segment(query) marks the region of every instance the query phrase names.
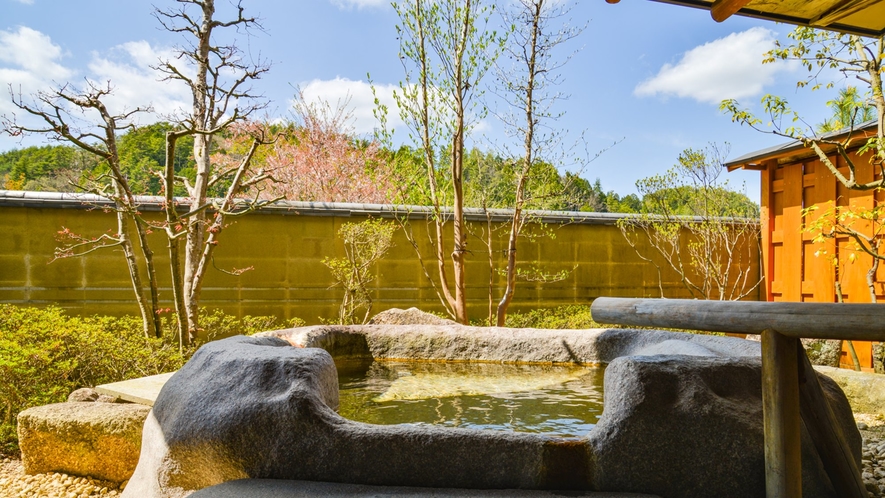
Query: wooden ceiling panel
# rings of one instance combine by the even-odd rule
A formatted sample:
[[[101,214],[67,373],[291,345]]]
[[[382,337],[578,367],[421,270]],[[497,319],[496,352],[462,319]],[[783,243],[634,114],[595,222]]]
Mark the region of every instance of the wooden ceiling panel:
[[[733,13],[740,15],[799,25],[812,25],[816,27],[866,36],[878,37],[885,35],[885,0],[752,0],[748,2],[741,0],[669,0],[652,0],[654,1],[711,10],[715,19],[722,21]]]

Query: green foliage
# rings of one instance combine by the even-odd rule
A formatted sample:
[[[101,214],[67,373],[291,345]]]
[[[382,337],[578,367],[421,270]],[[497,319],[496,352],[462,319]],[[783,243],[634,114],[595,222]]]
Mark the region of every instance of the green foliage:
[[[857,87],[849,85],[839,91],[838,97],[827,102],[827,104],[833,112],[832,117],[817,125],[817,129],[818,133],[835,132],[850,127],[854,127],[871,120],[875,118],[876,110],[874,106],[870,105],[867,98],[863,98],[859,95]]]
[[[0,153],[0,176],[7,187],[16,185],[19,189],[30,190],[59,191],[72,189],[69,182],[77,183],[82,173],[94,169],[99,163],[97,158],[72,146],[59,145],[53,146],[35,146],[12,150]]]
[[[366,323],[371,312],[372,301],[368,286],[376,277],[372,271],[375,264],[391,247],[395,224],[378,219],[369,219],[359,223],[344,223],[338,233],[344,244],[345,258],[324,258],[322,263],[330,269],[337,284],[344,288],[344,296],[339,311],[339,324],[357,324],[357,312],[364,309],[364,314],[359,323]]]
[[[137,194],[146,194],[157,195],[161,193],[161,183],[155,173],[165,168],[165,139],[166,133],[173,130],[173,125],[167,122],[160,122],[133,129],[120,137],[118,141],[118,151],[123,172],[129,180],[133,192]],[[178,140],[174,156],[175,166],[175,172],[194,181],[193,136],[183,136]]]
[[[797,82],[797,88],[809,87],[813,90],[834,87],[835,82],[818,79],[822,76],[830,77],[836,70],[846,77],[854,77],[865,85],[862,93],[850,85],[842,90],[837,98],[828,102],[833,112],[832,118],[818,125],[818,132],[831,131],[872,119],[882,120],[885,109],[885,95],[882,77],[885,58],[885,38],[879,37],[874,39],[806,27],[798,27],[788,35],[791,41],[786,46],[777,41],[776,47],[767,53],[763,62],[769,63],[781,60],[799,61],[807,71],[807,75]],[[858,182],[855,176],[855,164],[847,155],[848,147],[855,147],[851,135],[841,141],[820,138],[808,127],[798,111],[792,109],[785,98],[766,94],[762,99],[763,108],[769,119],[764,120],[732,99],[723,101],[719,109],[732,117],[732,121],[749,126],[759,131],[797,140],[815,152],[821,161],[842,185],[850,189],[864,190],[885,186],[885,179],[876,179],[871,182]],[[868,159],[880,163],[885,161],[885,137],[880,126],[875,136],[869,137],[858,152],[861,156],[872,151],[876,157]],[[831,159],[833,155],[843,156],[849,171],[847,176],[843,175]],[[824,146],[836,148],[835,154],[824,150]]]
[[[605,192],[599,179],[592,183],[576,174],[569,172],[562,174],[550,163],[540,162],[535,165],[527,185],[524,208],[528,209],[570,211],[631,213],[641,210],[641,201],[634,193],[623,197],[613,191]],[[464,176],[465,206],[492,209],[500,208],[505,209],[514,207],[518,169],[522,167],[518,159],[505,158],[473,148],[466,154]]]
[[[200,312],[201,328],[207,331],[207,340],[212,341],[238,335],[253,335],[260,332],[284,328],[300,327],[305,325],[305,321],[297,317],[292,318],[282,323],[275,316],[254,316],[246,315],[241,318],[226,314],[220,308],[210,311],[204,308]],[[169,329],[174,330],[170,325]]]
[[[721,160],[722,154],[714,145],[704,150],[686,149],[679,155],[677,164],[665,173],[637,180],[637,189],[643,195],[641,213],[669,216],[759,218],[759,206],[748,198],[744,193],[734,190],[727,180],[721,181],[717,180],[722,171]]]
[[[165,339],[146,338],[142,332],[140,319],[134,316],[114,317],[102,316],[82,317],[68,316],[58,307],[32,308],[0,304],[0,453],[12,454],[17,450],[15,418],[19,412],[29,407],[64,401],[69,393],[75,389],[178,370],[190,357],[197,347],[180,351],[170,327],[166,326]],[[205,324],[211,339],[238,334],[248,335],[278,327],[275,317],[245,317],[240,319],[215,311],[205,314]],[[293,319],[288,326],[298,326],[298,319]]]
[[[33,146],[0,153],[0,175],[4,184],[18,186],[25,190],[48,191],[70,191],[76,188],[70,184],[82,184],[87,176],[96,177],[108,172],[108,165],[95,156],[77,147],[68,145],[48,145],[44,146]],[[170,123],[161,122],[130,130],[118,138],[118,149],[122,170],[128,179],[134,194],[160,194],[160,181],[154,173],[165,167],[165,134],[174,127]],[[184,136],[177,143],[175,158],[175,171],[193,180],[194,162],[192,158],[193,136]]]
[[[506,318],[505,326],[517,328],[564,329],[583,329],[598,328],[603,326],[592,320],[591,309],[589,305],[568,305],[552,308],[542,308],[524,312],[509,313]]]
[[[7,437],[0,444],[4,449],[13,449],[15,442],[7,438],[15,433],[7,428],[14,425],[16,415],[28,407],[64,401],[67,395],[77,388],[177,370],[193,351],[180,352],[176,346],[162,340],[145,338],[141,330],[141,321],[133,317],[67,317],[60,308],[39,309],[0,305],[0,425],[7,427],[3,432]]]

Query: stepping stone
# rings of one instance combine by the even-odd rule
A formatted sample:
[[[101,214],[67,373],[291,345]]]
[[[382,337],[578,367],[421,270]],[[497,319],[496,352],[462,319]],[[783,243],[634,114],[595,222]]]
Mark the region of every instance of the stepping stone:
[[[170,372],[161,374],[96,386],[95,390],[99,393],[118,398],[131,402],[149,406],[153,406],[156,399],[160,391],[167,381],[176,372]]]
[[[142,428],[150,410],[147,406],[129,403],[68,402],[29,408],[18,415],[18,434],[25,474],[57,472],[78,476],[89,477],[119,483],[129,479],[134,471],[140,455]]]

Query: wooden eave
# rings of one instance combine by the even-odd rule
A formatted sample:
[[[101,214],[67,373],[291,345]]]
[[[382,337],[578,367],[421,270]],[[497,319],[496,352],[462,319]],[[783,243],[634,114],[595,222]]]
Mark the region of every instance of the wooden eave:
[[[749,153],[723,164],[730,172],[738,169],[749,170],[763,170],[770,164],[788,164],[812,158],[817,158],[817,154],[801,142],[797,140]],[[851,142],[846,149],[850,150],[856,150],[865,144],[867,139],[876,135],[877,129],[875,122],[869,122],[853,130],[843,130],[825,135],[821,137],[828,141],[838,141],[843,142],[850,138]],[[821,148],[829,155],[835,151],[836,145],[822,144]]]
[[[654,1],[709,10],[716,21],[722,22],[733,14],[802,26],[808,26],[870,37],[879,37],[885,35],[885,0],[651,0]],[[610,3],[617,3],[619,0],[606,0]]]

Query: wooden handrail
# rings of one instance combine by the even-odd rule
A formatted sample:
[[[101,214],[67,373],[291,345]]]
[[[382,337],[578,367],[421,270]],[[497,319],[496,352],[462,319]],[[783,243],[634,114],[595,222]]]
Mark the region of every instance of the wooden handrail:
[[[885,341],[885,306],[878,304],[727,301],[713,301],[674,299],[640,299],[599,297],[591,305],[591,315],[597,323],[614,323],[633,326],[645,326],[749,334],[761,334],[764,330],[772,329],[787,337],[798,338]]]
[[[858,465],[827,400],[799,339],[803,337],[850,340],[885,340],[885,306],[870,304],[767,302],[733,302],[654,299],[596,298],[591,307],[591,315],[596,322],[629,325],[740,333],[757,333],[762,335],[762,389],[766,494],[767,498],[789,498],[801,496],[801,468],[800,419],[805,425],[839,497],[864,498],[867,494]]]

